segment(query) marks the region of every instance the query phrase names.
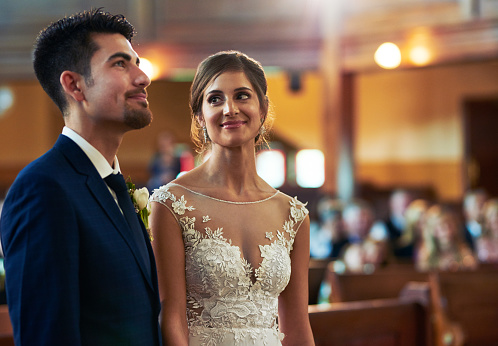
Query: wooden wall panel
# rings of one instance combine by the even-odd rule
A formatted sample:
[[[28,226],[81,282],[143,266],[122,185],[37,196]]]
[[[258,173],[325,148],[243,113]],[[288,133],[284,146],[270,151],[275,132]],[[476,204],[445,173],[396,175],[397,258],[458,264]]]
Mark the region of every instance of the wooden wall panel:
[[[385,189],[403,186],[411,188],[433,188],[439,200],[447,202],[456,202],[460,201],[463,193],[462,188],[462,169],[460,161],[426,161],[424,162],[386,162],[364,163],[357,163],[356,168],[357,180],[366,183]]]

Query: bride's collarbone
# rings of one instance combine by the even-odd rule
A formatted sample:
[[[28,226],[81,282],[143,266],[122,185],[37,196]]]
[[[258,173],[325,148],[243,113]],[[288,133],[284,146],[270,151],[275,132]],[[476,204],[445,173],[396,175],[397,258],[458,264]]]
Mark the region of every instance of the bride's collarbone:
[[[270,197],[275,194],[276,190],[272,191],[258,190],[252,190],[238,191],[229,189],[224,186],[194,186],[182,185],[191,190],[206,196],[225,201],[240,202],[251,202],[263,200]]]

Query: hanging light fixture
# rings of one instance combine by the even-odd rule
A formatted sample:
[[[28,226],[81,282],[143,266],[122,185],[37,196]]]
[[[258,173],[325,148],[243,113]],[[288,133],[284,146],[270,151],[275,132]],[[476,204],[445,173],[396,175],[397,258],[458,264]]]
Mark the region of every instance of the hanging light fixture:
[[[380,45],[376,51],[374,55],[374,59],[377,64],[381,67],[387,69],[393,69],[399,66],[401,62],[401,54],[400,50],[397,45],[391,42],[385,42]]]

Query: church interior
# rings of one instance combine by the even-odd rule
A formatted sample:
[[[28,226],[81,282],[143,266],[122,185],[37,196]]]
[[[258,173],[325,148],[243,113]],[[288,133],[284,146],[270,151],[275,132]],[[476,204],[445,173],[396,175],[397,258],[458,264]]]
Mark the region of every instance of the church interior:
[[[308,203],[312,225],[311,237],[317,236],[323,225],[323,208],[345,211],[349,202],[359,200],[368,201],[374,220],[388,220],[390,213],[390,198],[395,190],[409,191],[412,200],[419,199],[450,206],[461,224],[465,224],[464,202],[469,191],[485,191],[489,201],[498,197],[498,0],[244,0],[129,0],[120,2],[109,0],[19,0],[0,3],[0,201],[4,198],[20,170],[53,146],[64,125],[62,115],[37,82],[32,67],[32,48],[37,33],[49,23],[71,13],[98,7],[110,12],[124,14],[136,28],[133,47],[143,60],[150,63],[148,97],[154,120],[148,128],[126,134],[118,154],[121,168],[138,186],[146,186],[151,177],[150,162],[158,149],[157,140],[164,131],[173,134],[177,150],[188,170],[200,160],[190,139],[189,89],[197,66],[202,59],[221,50],[239,50],[261,62],[267,76],[273,123],[268,151],[280,152],[281,167],[267,169],[270,175],[279,173],[281,178],[275,187]],[[498,256],[485,261],[475,252],[479,265],[473,269],[419,270],[413,259],[389,257],[374,265],[364,264],[359,271],[348,271],[341,254],[331,255],[310,255],[309,288],[309,314],[316,345],[498,345],[498,295]],[[6,309],[0,311],[0,345],[14,345]],[[298,158],[301,151],[321,155],[309,164],[313,172],[302,172]],[[316,180],[306,185],[299,175],[308,173]],[[325,199],[336,202],[322,208]]]

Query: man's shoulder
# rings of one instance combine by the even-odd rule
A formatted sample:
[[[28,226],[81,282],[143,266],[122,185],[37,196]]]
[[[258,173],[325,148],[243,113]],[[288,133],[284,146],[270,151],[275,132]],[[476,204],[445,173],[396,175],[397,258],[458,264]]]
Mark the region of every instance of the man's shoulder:
[[[11,188],[15,188],[16,185],[25,184],[31,185],[34,182],[43,182],[48,183],[52,181],[62,183],[69,177],[74,176],[78,174],[69,159],[67,154],[60,150],[61,147],[59,141],[53,147],[36,159],[31,162],[22,169],[17,176]],[[82,161],[77,158],[74,161]]]
[[[25,166],[19,173],[18,178],[26,176],[30,177],[43,175],[47,174],[52,175],[65,166],[65,161],[61,153],[52,148],[46,152],[42,155]]]

